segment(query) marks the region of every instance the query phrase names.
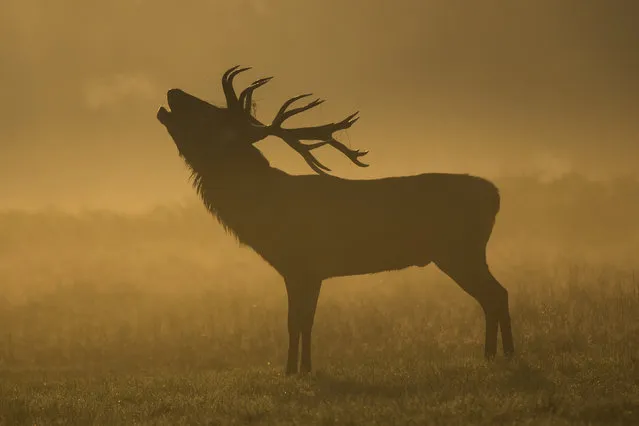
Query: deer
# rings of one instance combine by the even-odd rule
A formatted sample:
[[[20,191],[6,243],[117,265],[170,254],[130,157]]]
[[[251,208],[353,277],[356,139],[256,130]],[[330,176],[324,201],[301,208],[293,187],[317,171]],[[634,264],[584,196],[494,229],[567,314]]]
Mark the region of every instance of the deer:
[[[360,168],[369,166],[359,159],[369,151],[354,150],[335,139],[334,133],[350,128],[359,118],[357,111],[338,122],[299,128],[283,127],[284,122],[291,117],[316,107],[325,101],[319,98],[292,109],[292,104],[313,94],[301,94],[285,101],[270,124],[264,124],[252,114],[254,91],[271,81],[272,77],[260,78],[249,85],[237,96],[233,84],[234,77],[252,68],[237,65],[227,70],[221,78],[226,107],[217,106],[176,88],[169,89],[166,95],[168,106],[161,106],[155,116],[168,132],[191,174],[191,182],[206,208],[241,245],[250,248],[275,269],[284,280],[288,302],[288,352],[285,370],[286,375],[311,372],[311,335],[322,282],[330,278],[369,274],[434,264],[480,304],[485,318],[484,357],[490,361],[496,356],[498,332],[500,328],[504,355],[511,358],[514,348],[507,291],[492,274],[487,263],[486,250],[500,207],[499,189],[487,179],[467,174],[431,173],[370,179],[346,179],[335,176],[311,151],[323,146],[335,148]],[[315,174],[293,175],[273,166],[254,144],[270,136],[280,138],[304,159]]]

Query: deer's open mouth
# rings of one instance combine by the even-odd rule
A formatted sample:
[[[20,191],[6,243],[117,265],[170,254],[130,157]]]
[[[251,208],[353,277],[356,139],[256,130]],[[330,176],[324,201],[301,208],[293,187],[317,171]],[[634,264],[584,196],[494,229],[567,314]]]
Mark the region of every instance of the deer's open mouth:
[[[166,126],[168,118],[170,117],[171,113],[166,107],[163,106],[159,108],[159,109],[156,116],[159,121]]]

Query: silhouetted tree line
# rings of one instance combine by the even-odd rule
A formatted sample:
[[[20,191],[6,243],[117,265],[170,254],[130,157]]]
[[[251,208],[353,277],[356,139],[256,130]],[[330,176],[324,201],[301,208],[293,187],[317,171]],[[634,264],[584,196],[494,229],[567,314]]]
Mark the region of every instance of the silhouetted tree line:
[[[498,225],[501,229],[501,236],[533,236],[537,239],[546,239],[557,243],[592,244],[639,243],[639,181],[631,177],[624,177],[603,181],[594,181],[577,174],[569,174],[557,179],[545,182],[533,176],[502,179],[497,182],[502,194],[502,211],[498,219]]]
[[[497,219],[494,237],[495,244],[509,239],[543,241],[558,244],[598,246],[613,245],[639,245],[639,180],[629,177],[620,178],[604,181],[594,181],[577,174],[570,174],[551,181],[543,181],[534,175],[495,179],[502,195],[502,207]],[[87,211],[77,215],[49,209],[35,212],[5,211],[0,213],[0,252],[17,246],[49,241],[86,243],[91,242],[122,244],[128,241],[166,241],[187,242],[207,246],[234,243],[233,239],[226,236],[222,228],[208,215],[197,199],[182,205],[159,206],[143,214],[134,215],[107,211]]]

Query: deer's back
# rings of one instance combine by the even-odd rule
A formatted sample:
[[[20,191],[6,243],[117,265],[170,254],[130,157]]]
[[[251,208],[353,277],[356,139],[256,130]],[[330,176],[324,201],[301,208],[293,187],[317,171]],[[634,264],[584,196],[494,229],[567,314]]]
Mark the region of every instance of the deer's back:
[[[239,214],[230,225],[242,242],[252,247],[282,273],[297,267],[315,273],[323,278],[399,269],[414,265],[425,265],[440,253],[457,248],[461,244],[485,244],[490,236],[495,217],[499,209],[499,196],[497,188],[490,182],[474,176],[454,174],[429,174],[368,180],[351,180],[322,176],[292,176],[283,173],[255,185],[254,196],[241,218]]]

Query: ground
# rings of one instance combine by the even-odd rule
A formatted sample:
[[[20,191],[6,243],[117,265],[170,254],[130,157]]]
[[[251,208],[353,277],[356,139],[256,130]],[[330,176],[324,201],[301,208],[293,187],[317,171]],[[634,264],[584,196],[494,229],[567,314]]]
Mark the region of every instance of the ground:
[[[0,425],[71,424],[83,425],[190,424],[356,425],[429,424],[456,425],[639,424],[639,277],[635,265],[598,263],[568,258],[545,259],[513,255],[514,250],[494,248],[488,255],[495,275],[509,290],[517,357],[507,362],[500,353],[494,362],[483,361],[483,314],[479,306],[433,266],[373,275],[329,280],[323,286],[314,330],[313,353],[314,372],[308,376],[288,377],[283,374],[287,345],[285,292],[282,280],[257,257],[228,239],[223,243],[197,231],[185,243],[178,234],[158,240],[150,230],[105,223],[90,228],[103,236],[81,244],[89,231],[76,222],[54,222],[48,226],[56,238],[9,238],[17,223],[4,228],[0,256]],[[41,237],[45,232],[32,224],[19,231],[35,230]]]
[[[211,283],[204,271],[191,270],[179,285],[93,283],[61,284],[44,292],[23,292],[21,304],[4,302],[0,338],[0,421],[4,424],[377,424],[639,424],[638,350],[639,286],[631,271],[565,265],[531,272],[508,266],[496,273],[509,289],[518,355],[512,362],[499,357],[493,363],[482,360],[483,325],[481,308],[434,268],[327,281],[323,290],[314,333],[314,374],[302,377],[283,376],[286,346],[284,287],[275,275],[265,275],[263,282],[242,283],[240,272]]]

